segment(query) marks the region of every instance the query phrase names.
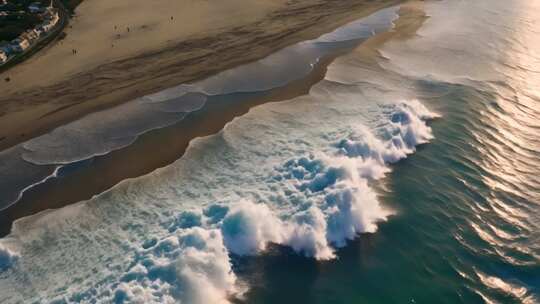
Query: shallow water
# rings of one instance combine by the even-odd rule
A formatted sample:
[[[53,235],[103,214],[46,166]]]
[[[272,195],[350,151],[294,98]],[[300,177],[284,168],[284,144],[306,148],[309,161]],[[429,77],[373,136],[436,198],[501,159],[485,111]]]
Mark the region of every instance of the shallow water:
[[[154,302],[217,303],[230,301],[252,303],[424,303],[535,303],[540,301],[540,181],[539,92],[540,56],[535,47],[540,43],[538,5],[523,0],[507,1],[442,1],[424,3],[429,18],[412,39],[391,39],[376,56],[364,45],[332,63],[324,80],[313,87],[309,95],[284,102],[259,106],[228,124],[220,134],[194,140],[184,156],[174,164],[143,177],[126,181],[92,200],[17,221],[11,235],[0,241],[0,293],[7,302]]]
[[[140,135],[156,129],[166,128],[181,121],[188,115],[203,108],[205,104],[232,94],[267,92],[273,89],[280,88],[305,77],[312,72],[319,60],[343,51],[378,33],[385,31],[392,27],[392,22],[396,17],[396,6],[378,11],[371,15],[351,23],[313,40],[304,41],[285,48],[263,59],[227,70],[210,77],[194,83],[184,84],[150,95],[142,97],[109,109],[86,115],[80,119],[59,127],[46,134],[30,140],[0,153],[0,211],[18,202],[25,191],[55,177],[57,172],[61,168],[77,166],[77,162],[83,162],[132,145]]]

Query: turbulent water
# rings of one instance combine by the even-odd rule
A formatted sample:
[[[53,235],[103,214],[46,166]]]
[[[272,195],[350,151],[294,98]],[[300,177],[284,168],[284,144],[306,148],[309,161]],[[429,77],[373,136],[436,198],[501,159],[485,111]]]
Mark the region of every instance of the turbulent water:
[[[460,1],[449,0],[418,4],[428,16],[418,30],[404,26],[412,20],[398,21],[396,31],[379,35],[331,63],[324,80],[314,86],[308,95],[291,100],[259,106],[228,124],[219,134],[192,141],[185,155],[173,164],[148,175],[126,181],[91,200],[16,221],[12,233],[0,242],[0,302],[207,303],[535,303],[540,302],[540,57],[540,4],[525,0],[503,1],[492,0]],[[335,42],[355,34],[351,27],[320,39]],[[200,94],[222,94],[229,85],[214,79],[217,90],[200,90]],[[234,86],[241,87],[243,82],[232,76]],[[381,46],[375,39],[388,41]]]

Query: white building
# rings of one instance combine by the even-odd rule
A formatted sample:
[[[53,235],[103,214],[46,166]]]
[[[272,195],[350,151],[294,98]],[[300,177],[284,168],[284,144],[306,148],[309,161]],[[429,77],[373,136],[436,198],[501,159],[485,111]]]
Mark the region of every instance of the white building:
[[[6,62],[8,58],[7,54],[5,52],[0,50],[0,64],[2,64]]]
[[[50,19],[49,19],[45,21],[40,25],[38,29],[43,32],[47,32],[51,30],[58,22],[59,21],[59,17],[58,13],[55,12],[53,15],[51,15]]]
[[[32,42],[38,38],[39,38],[39,35],[37,31],[33,29],[32,30],[28,30],[22,34],[21,33],[20,38],[22,38],[27,40],[30,42]]]
[[[24,51],[30,47],[30,44],[28,40],[23,38],[16,38],[18,39],[14,39],[11,44],[11,48],[16,52],[20,52],[19,53]]]

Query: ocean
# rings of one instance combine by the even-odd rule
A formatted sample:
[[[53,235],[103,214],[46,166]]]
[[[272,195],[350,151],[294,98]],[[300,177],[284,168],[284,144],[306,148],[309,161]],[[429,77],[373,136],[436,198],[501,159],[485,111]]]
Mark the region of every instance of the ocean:
[[[185,85],[143,100],[154,104],[173,99],[161,108],[172,121],[179,118],[168,114],[198,108],[215,96],[267,90],[305,74],[329,48],[347,48],[348,52],[332,61],[323,80],[313,86],[308,94],[290,100],[260,105],[229,123],[217,134],[193,140],[184,155],[174,163],[142,177],[127,180],[92,199],[15,221],[11,234],[0,240],[0,301],[4,303],[540,303],[540,39],[540,2],[522,0],[422,1],[388,9],[260,63],[215,76],[201,84]],[[31,151],[23,157],[37,166],[74,162],[127,144],[142,130],[170,123],[158,117],[142,127],[120,122],[119,126],[103,128],[110,141],[80,134],[80,128],[67,128],[24,145]],[[59,154],[52,143],[76,137],[78,143],[89,140],[88,148]],[[178,97],[191,101],[179,104]]]

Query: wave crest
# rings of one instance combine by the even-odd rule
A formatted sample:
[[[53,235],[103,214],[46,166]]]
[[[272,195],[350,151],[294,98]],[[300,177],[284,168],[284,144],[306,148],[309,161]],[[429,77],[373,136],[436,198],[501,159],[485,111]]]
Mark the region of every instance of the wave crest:
[[[0,272],[1,272],[9,268],[18,260],[19,256],[19,255],[8,248],[1,243],[0,244]]]

